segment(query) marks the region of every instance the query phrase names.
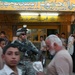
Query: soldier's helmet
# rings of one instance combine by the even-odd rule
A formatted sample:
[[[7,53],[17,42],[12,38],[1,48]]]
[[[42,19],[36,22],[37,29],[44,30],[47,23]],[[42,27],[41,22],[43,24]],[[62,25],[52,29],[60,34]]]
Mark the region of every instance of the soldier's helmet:
[[[17,29],[16,34],[16,36],[20,36],[23,32],[24,33],[26,34],[27,30],[27,27],[25,27]]]

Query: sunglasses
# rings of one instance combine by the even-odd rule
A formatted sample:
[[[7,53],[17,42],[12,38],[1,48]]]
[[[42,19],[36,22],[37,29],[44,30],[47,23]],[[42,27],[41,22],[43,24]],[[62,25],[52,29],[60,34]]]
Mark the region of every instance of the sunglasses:
[[[20,34],[24,36],[25,35],[27,34],[22,33],[24,34]]]

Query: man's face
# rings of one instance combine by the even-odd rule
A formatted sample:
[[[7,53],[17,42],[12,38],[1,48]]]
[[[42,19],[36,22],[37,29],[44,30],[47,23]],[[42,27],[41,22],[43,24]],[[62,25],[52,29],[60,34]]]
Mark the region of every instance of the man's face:
[[[48,49],[51,55],[55,55],[56,51],[56,49],[57,47],[53,45],[52,46],[49,40],[46,40],[46,43],[47,51]]]
[[[27,37],[28,36],[24,33],[20,33],[22,34],[20,35],[22,40],[26,39]]]
[[[5,47],[5,41],[1,41],[0,45],[2,49],[3,48]]]
[[[54,49],[53,46],[51,46],[50,40],[47,40],[45,41],[46,43],[47,50],[53,50]]]
[[[3,58],[7,65],[9,65],[11,67],[15,67],[18,63],[20,59],[20,53],[18,49],[16,48],[10,47],[10,49],[9,47],[4,55],[3,53]]]
[[[63,34],[60,36],[63,38],[65,38],[65,35]]]
[[[40,41],[44,40],[42,39],[44,38],[40,37]]]
[[[6,35],[2,33],[0,36],[2,38],[6,37],[4,36]]]
[[[48,49],[49,51],[53,56],[56,52],[58,52],[60,48],[57,43],[51,44],[50,40],[46,40],[45,42],[46,42],[47,51]]]

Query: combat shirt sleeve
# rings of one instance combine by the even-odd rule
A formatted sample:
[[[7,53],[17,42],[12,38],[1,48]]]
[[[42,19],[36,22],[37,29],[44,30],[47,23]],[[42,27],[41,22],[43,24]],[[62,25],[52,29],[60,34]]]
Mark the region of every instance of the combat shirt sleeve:
[[[29,46],[31,46],[35,51],[39,51],[38,50],[35,46],[30,40],[29,42]]]

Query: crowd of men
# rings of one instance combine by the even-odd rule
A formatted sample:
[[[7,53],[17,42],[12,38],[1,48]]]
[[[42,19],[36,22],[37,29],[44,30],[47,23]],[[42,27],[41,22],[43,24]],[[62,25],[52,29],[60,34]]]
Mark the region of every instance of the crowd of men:
[[[75,34],[71,34],[68,39],[68,42],[66,38],[65,40],[65,33],[62,33],[60,38],[57,34],[52,34],[47,37],[46,37],[45,41],[43,36],[40,36],[41,46],[40,50],[37,49],[31,41],[27,39],[27,29],[26,27],[24,28],[25,27],[17,29],[16,33],[17,39],[13,41],[10,43],[4,31],[1,31],[0,36],[0,75],[14,75],[12,74],[17,75],[46,75],[44,74],[49,75],[72,75],[73,72],[75,72],[75,64],[74,66],[75,58],[74,59],[75,54],[74,50],[75,44]],[[52,56],[51,60],[48,66],[47,64],[46,66],[46,61],[47,57],[46,54],[48,52],[50,54],[49,57]],[[33,64],[36,60],[37,63],[39,63],[38,61],[42,62],[42,64],[37,64],[33,66]],[[43,67],[46,67],[47,66],[47,71],[44,73]]]

